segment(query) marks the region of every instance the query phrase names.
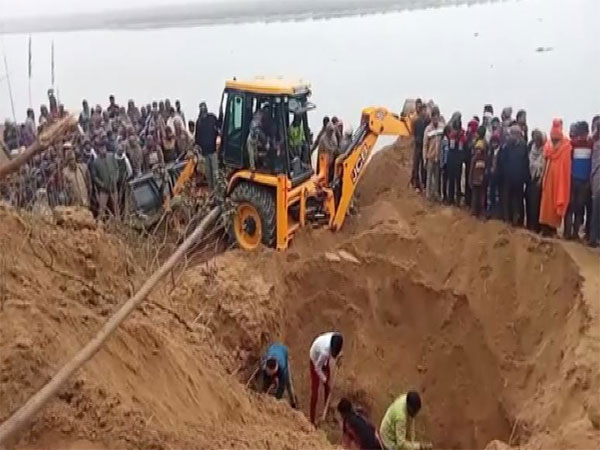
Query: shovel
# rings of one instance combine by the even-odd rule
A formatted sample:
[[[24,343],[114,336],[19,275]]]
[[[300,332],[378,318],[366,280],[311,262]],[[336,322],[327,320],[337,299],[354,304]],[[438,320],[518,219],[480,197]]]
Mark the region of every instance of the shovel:
[[[252,374],[248,380],[246,384],[246,388],[249,388],[250,384],[254,381],[257,375],[261,368],[259,364],[258,366]]]
[[[335,379],[338,369],[338,361],[336,361],[336,363],[333,369],[330,380],[330,389],[328,397],[325,399],[325,403],[323,412],[320,423],[325,422],[327,414],[331,400],[335,383]]]

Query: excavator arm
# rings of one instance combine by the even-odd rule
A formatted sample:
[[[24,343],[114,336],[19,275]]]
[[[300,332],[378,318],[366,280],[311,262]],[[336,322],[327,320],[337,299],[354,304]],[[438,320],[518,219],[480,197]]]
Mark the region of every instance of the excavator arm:
[[[347,151],[336,159],[335,170],[334,188],[340,192],[335,214],[330,227],[334,230],[338,230],[342,227],[357,185],[369,161],[379,135],[412,136],[411,122],[407,118],[398,116],[381,107],[370,107],[363,110],[360,128],[356,132]]]

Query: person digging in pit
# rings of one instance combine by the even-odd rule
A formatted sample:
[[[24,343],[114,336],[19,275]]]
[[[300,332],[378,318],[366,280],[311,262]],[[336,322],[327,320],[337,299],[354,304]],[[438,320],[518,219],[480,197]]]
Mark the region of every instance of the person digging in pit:
[[[415,438],[415,423],[416,417],[421,408],[421,399],[419,393],[410,390],[409,392],[398,397],[390,406],[387,410],[381,422],[380,429],[381,442],[387,450],[429,450],[433,448],[430,443],[418,442]]]
[[[275,343],[270,345],[262,359],[261,366],[261,373],[263,382],[261,392],[268,393],[274,392],[274,398],[281,399],[286,389],[287,391],[292,408],[297,409],[297,403],[293,388],[291,377],[291,370],[288,355],[288,350],[286,346],[280,343]]]
[[[344,449],[375,450],[383,450],[382,446],[375,427],[359,409],[355,409],[350,401],[343,397],[338,404],[337,409],[342,419],[342,432],[341,445]]]
[[[319,386],[323,383],[325,394],[325,404],[324,413],[326,413],[329,398],[331,390],[332,379],[331,364],[336,364],[341,356],[343,344],[343,337],[341,333],[337,332],[328,332],[322,334],[315,339],[312,344],[309,351],[310,363],[311,394],[310,407],[310,420],[313,425],[316,425],[316,409],[318,400]]]

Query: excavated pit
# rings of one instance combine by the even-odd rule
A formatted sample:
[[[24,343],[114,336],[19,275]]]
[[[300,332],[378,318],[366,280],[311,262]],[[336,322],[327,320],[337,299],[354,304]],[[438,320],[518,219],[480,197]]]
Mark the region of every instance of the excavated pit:
[[[303,411],[308,414],[309,393],[308,350],[313,337],[326,330],[337,329],[345,333],[345,356],[332,402],[345,395],[367,410],[377,424],[394,397],[412,387],[423,392],[424,408],[418,426],[419,435],[439,448],[483,448],[494,439],[517,444],[583,446],[597,441],[597,434],[560,439],[547,432],[547,426],[585,420],[590,389],[597,384],[591,352],[576,364],[574,355],[590,325],[589,305],[582,299],[580,270],[563,246],[494,222],[482,224],[460,210],[426,206],[419,197],[407,191],[402,174],[406,173],[404,156],[393,153],[373,160],[360,191],[360,211],[337,236],[325,230],[308,230],[297,237],[288,253],[228,253],[217,260],[211,277],[190,272],[173,296],[177,302],[203,315],[214,333],[233,353],[246,378],[267,344],[278,339],[289,345],[295,385]],[[339,442],[339,424],[333,413],[324,428],[331,442]],[[392,172],[397,184],[388,184]]]
[[[363,265],[344,263],[325,269],[314,263],[306,265],[288,278],[287,286],[290,303],[284,341],[292,344],[292,354],[297,355],[310,346],[310,338],[323,330],[338,329],[347,337],[346,354],[339,377],[337,396],[346,395],[366,409],[373,418],[381,418],[387,407],[400,392],[413,388],[422,392],[425,405],[420,433],[442,448],[482,448],[493,438],[508,441],[511,429],[511,417],[502,395],[504,379],[496,357],[488,345],[482,324],[473,313],[465,296],[433,288],[420,280],[407,268],[383,259],[374,258]],[[302,398],[307,399],[309,380],[305,369],[297,373]],[[294,367],[307,365],[301,358],[295,358]],[[333,426],[331,438],[335,439],[335,431],[338,427]]]
[[[246,391],[244,385],[267,344],[278,339],[289,345],[295,385],[303,414],[308,414],[308,349],[315,335],[337,328],[345,334],[345,356],[337,379],[332,406],[343,395],[363,406],[377,424],[391,401],[400,393],[412,388],[422,391],[424,407],[418,422],[418,438],[433,442],[436,448],[483,448],[493,439],[531,448],[596,448],[600,440],[600,368],[598,362],[598,286],[588,282],[598,274],[598,257],[586,253],[576,262],[571,249],[495,222],[482,224],[459,210],[428,205],[407,189],[406,153],[391,148],[375,156],[360,184],[358,215],[350,218],[340,233],[305,228],[287,252],[228,252],[171,280],[166,281],[12,444],[13,448],[327,448],[328,442],[339,443],[339,424],[332,410],[323,428],[326,434],[313,431],[302,413],[294,412],[284,403]],[[78,230],[25,220],[1,210],[0,243],[3,256],[0,267],[0,350],[2,369],[0,380],[0,421],[6,418],[34,392],[86,341],[147,276],[123,243],[90,225]]]
[[[511,258],[498,258],[501,268],[478,261],[482,265],[463,274],[455,268],[444,272],[445,263],[436,261],[420,240],[387,231],[367,231],[343,246],[315,256],[290,262],[279,274],[274,272],[276,263],[243,256],[242,272],[254,273],[249,284],[235,278],[237,270],[225,260],[217,286],[227,285],[227,294],[218,289],[211,297],[218,299],[213,315],[215,332],[239,355],[241,365],[249,369],[268,341],[278,337],[290,347],[295,386],[305,413],[309,398],[308,349],[313,338],[325,330],[337,329],[343,332],[346,339],[345,354],[334,397],[346,396],[357,402],[378,422],[397,394],[413,387],[423,393],[424,408],[419,427],[420,434],[440,448],[482,448],[494,438],[519,445],[528,439],[527,429],[512,430],[518,415],[532,397],[545,394],[539,390],[541,384],[559,382],[561,362],[585,321],[585,315],[580,313],[579,278],[566,253],[552,249],[534,241],[524,248],[517,243],[510,246]],[[338,442],[339,424],[333,414],[325,428],[332,442]],[[520,266],[538,268],[546,263],[545,274],[514,270]],[[388,242],[385,248],[371,254],[377,235]],[[456,288],[467,280],[462,293]],[[257,265],[263,273],[259,275],[254,272]],[[510,287],[523,286],[522,292]]]
[[[424,406],[418,433],[440,448],[482,448],[495,439],[522,445],[530,438],[532,425],[514,426],[520,416],[537,402],[544,404],[565,382],[565,355],[572,351],[589,319],[579,291],[580,279],[575,265],[564,250],[529,236],[512,235],[501,225],[491,225],[498,239],[476,244],[482,236],[471,235],[461,243],[462,253],[449,252],[442,258],[423,239],[388,224],[379,224],[348,241],[307,257],[296,251],[285,254],[250,255],[233,253],[220,258],[211,277],[189,273],[182,288],[173,293],[178,302],[192,308],[191,314],[202,314],[212,331],[232,352],[246,377],[269,341],[280,340],[289,345],[295,385],[304,413],[308,413],[309,392],[308,349],[313,338],[325,330],[338,329],[344,333],[347,345],[333,400],[346,396],[359,403],[377,423],[394,397],[409,388],[417,389],[423,394]],[[557,420],[563,408],[571,408],[585,392],[568,391],[577,398],[560,398],[552,408],[542,408],[526,420],[540,419]],[[324,428],[332,442],[339,442],[339,425],[333,413]],[[474,258],[468,269],[462,269],[463,259]]]

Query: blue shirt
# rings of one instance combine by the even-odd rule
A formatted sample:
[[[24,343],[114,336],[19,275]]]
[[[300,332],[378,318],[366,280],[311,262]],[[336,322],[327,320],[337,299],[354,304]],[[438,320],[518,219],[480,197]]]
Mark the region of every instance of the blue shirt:
[[[591,169],[591,163],[592,145],[588,139],[572,139],[573,150],[572,171],[573,178],[580,181],[587,181],[590,179]]]
[[[289,371],[288,368],[289,364],[288,355],[288,350],[286,346],[280,343],[273,343],[267,350],[263,358],[263,367],[267,360],[272,358],[276,359],[278,366],[278,370],[276,375],[278,379],[278,388],[276,394],[275,393],[276,398],[281,398],[288,382],[288,375]]]

